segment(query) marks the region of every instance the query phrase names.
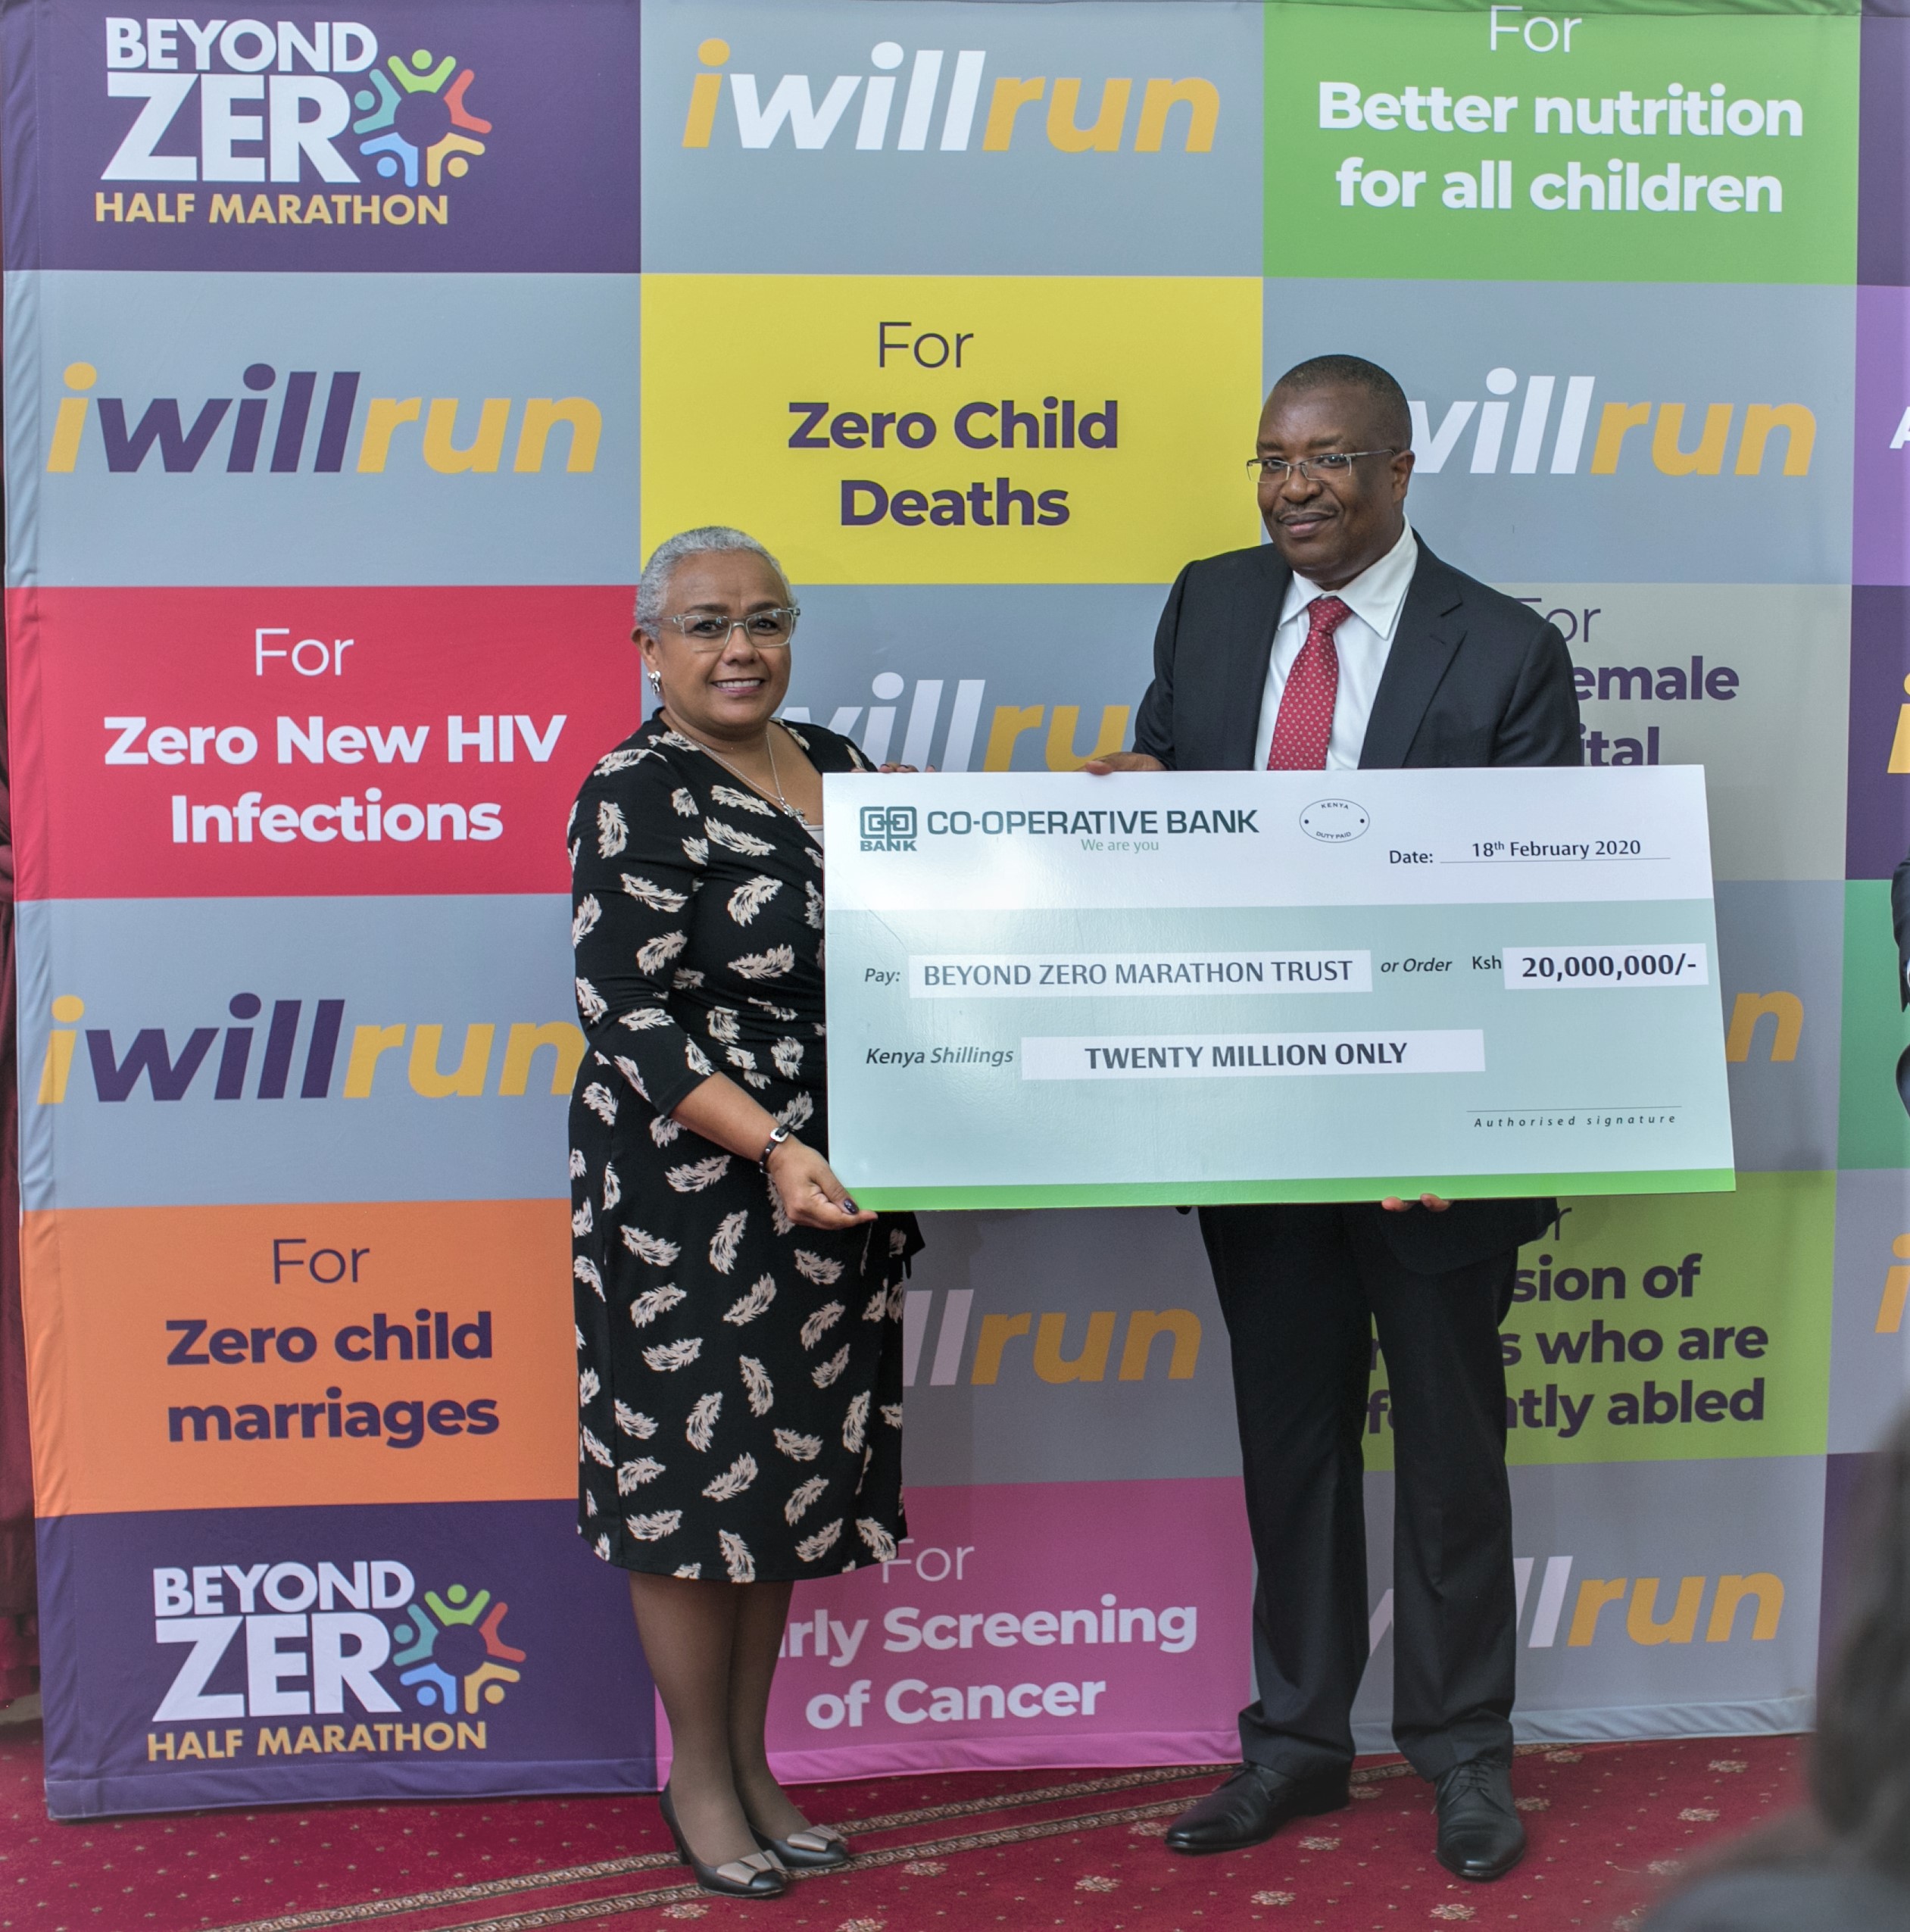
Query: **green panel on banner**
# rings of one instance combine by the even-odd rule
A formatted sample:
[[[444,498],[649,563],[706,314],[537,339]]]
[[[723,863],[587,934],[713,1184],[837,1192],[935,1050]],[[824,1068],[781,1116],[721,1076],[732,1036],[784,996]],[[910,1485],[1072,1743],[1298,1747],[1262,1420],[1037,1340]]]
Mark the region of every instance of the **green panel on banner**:
[[[1839,1163],[1846,1169],[1910,1168],[1910,1118],[1899,1095],[1894,1073],[1899,1059],[1910,1045],[1910,1013],[1904,1011],[1898,991],[1898,960],[1892,922],[1890,882],[1880,879],[1846,882],[1840,1101]]]
[[[1858,20],[1793,16],[1547,15],[1519,8],[1394,11],[1275,3],[1267,14],[1266,273],[1287,276],[1848,284],[1855,279]]]
[[[1584,1197],[1563,1201],[1560,1235],[1524,1248],[1515,1298],[1501,1326],[1508,1394],[1509,1460],[1528,1465],[1807,1456],[1824,1452],[1836,1199],[1834,1173],[1741,1174],[1734,1196]],[[1391,1466],[1384,1357],[1374,1369],[1365,1442],[1369,1468]]]

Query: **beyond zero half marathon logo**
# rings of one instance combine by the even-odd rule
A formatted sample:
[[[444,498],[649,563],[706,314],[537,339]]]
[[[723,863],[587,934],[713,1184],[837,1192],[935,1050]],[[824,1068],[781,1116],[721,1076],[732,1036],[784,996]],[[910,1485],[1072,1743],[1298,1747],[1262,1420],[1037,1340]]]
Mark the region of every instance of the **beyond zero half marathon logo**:
[[[502,1629],[510,1606],[492,1591],[458,1584],[419,1592],[412,1571],[401,1562],[385,1559],[340,1565],[328,1562],[205,1565],[152,1570],[154,1644],[186,1650],[150,1720],[155,1724],[223,1725],[238,1719],[336,1718],[339,1721],[148,1732],[147,1761],[174,1762],[365,1751],[375,1754],[488,1748],[487,1724],[467,1721],[502,1702],[521,1678],[527,1653],[508,1642]],[[402,1610],[395,1625],[375,1612]],[[417,1714],[435,1711],[441,1720],[424,1722]]]
[[[1087,81],[1078,77],[1038,77],[997,76],[985,92],[986,50],[960,49],[948,66],[944,49],[917,49],[898,103],[899,73],[908,55],[899,42],[883,39],[869,51],[875,75],[838,74],[819,93],[807,73],[782,74],[764,98],[755,73],[723,72],[732,55],[729,42],[711,37],[697,49],[704,70],[692,79],[680,145],[703,150],[715,145],[725,77],[729,80],[736,145],[747,151],[775,148],[785,126],[794,149],[826,149],[841,126],[846,145],[860,151],[1006,152],[1020,133],[1024,148],[1041,142],[1061,154],[1212,152],[1221,108],[1220,89],[1205,77],[1103,79],[1093,120],[1084,127],[1079,119]],[[847,117],[860,92],[860,110],[851,123]]]
[[[486,150],[492,123],[474,111],[470,96],[476,76],[454,55],[422,47],[382,56],[376,34],[359,22],[317,20],[306,33],[292,22],[108,17],[104,23],[107,96],[141,105],[98,176],[105,183],[232,184],[202,189],[97,190],[95,222],[345,226],[449,223],[449,182],[463,178]],[[313,179],[342,192],[307,192]]]

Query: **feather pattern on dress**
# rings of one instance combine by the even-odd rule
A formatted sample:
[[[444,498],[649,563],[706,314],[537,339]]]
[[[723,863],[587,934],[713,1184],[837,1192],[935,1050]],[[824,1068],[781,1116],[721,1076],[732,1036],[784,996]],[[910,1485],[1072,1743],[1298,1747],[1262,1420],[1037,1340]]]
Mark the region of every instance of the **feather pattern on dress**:
[[[575,981],[576,997],[579,1011],[587,1025],[595,1025],[608,1011],[607,1003],[588,979],[579,976]]]
[[[601,1082],[594,1082],[587,1087],[582,1097],[583,1103],[607,1125],[613,1124],[617,1113],[617,1101],[610,1089]]]
[[[864,1438],[872,1400],[870,1393],[865,1390],[858,1392],[850,1401],[845,1416],[841,1438],[844,1448],[853,1453],[860,1453],[864,1447]]]
[[[743,1537],[726,1529],[718,1532],[719,1545],[730,1581],[735,1584],[754,1582],[756,1574],[753,1556]]]
[[[685,1131],[679,1122],[667,1115],[657,1115],[653,1118],[650,1124],[649,1131],[654,1144],[660,1148],[669,1145]]]
[[[672,915],[682,910],[688,902],[688,895],[657,885],[644,877],[625,872],[620,875],[623,891],[653,910]]]
[[[776,808],[755,794],[744,791],[719,782],[711,785],[711,796],[719,803],[761,816],[774,816]]]
[[[666,1172],[666,1181],[673,1191],[679,1193],[698,1192],[714,1184],[722,1178],[732,1165],[732,1156],[726,1153],[672,1168]]]
[[[654,1345],[643,1350],[644,1359],[649,1368],[659,1372],[673,1372],[693,1363],[701,1353],[702,1344],[701,1337],[692,1337],[669,1343]]]
[[[673,1284],[666,1283],[647,1290],[635,1296],[629,1306],[632,1323],[638,1328],[647,1326],[663,1312],[687,1300],[686,1291]]]
[[[586,1368],[580,1372],[579,1379],[579,1401],[580,1407],[587,1406],[601,1390],[600,1380],[595,1369]]]
[[[626,1249],[648,1265],[661,1267],[673,1265],[681,1253],[679,1245],[662,1237],[651,1234],[627,1223],[619,1230]]]
[[[829,1553],[839,1539],[844,1527],[842,1518],[837,1518],[812,1535],[798,1542],[795,1549],[798,1560],[807,1563],[818,1561]]]
[[[825,1491],[829,1485],[825,1478],[819,1476],[807,1479],[794,1490],[783,1506],[785,1522],[793,1525]]]
[[[613,1459],[610,1450],[585,1426],[579,1431],[580,1461],[585,1456],[604,1467],[612,1467]]]
[[[602,1198],[603,1208],[607,1213],[615,1208],[620,1202],[622,1197],[621,1183],[613,1165],[607,1161],[605,1165]]]
[[[726,1311],[722,1319],[726,1323],[740,1327],[756,1319],[768,1308],[775,1298],[777,1291],[773,1277],[766,1273]]]
[[[589,1286],[601,1300],[605,1299],[601,1275],[588,1256],[579,1255],[573,1258],[573,1278]]]
[[[754,1456],[746,1452],[736,1456],[728,1469],[706,1484],[701,1493],[712,1501],[726,1502],[745,1492],[757,1478],[758,1466]]]
[[[614,1418],[620,1431],[639,1440],[648,1440],[656,1434],[657,1425],[653,1419],[631,1408],[620,1400],[613,1400]]]
[[[587,1197],[573,1212],[572,1225],[573,1236],[580,1237],[591,1231],[595,1222],[591,1201]]]
[[[626,1516],[626,1527],[631,1537],[638,1541],[658,1541],[677,1531],[682,1522],[681,1510],[666,1510],[638,1516]]]
[[[794,1080],[799,1075],[804,1050],[802,1042],[785,1037],[774,1042],[771,1049],[772,1060],[779,1074],[786,1080]]]
[[[820,1437],[778,1428],[773,1433],[773,1439],[779,1450],[794,1460],[804,1462],[813,1460],[820,1453],[822,1445]]]
[[[700,1452],[707,1452],[710,1446],[723,1400],[720,1392],[710,1392],[700,1397],[691,1407],[685,1425],[685,1439],[691,1447]]]
[[[850,1352],[849,1346],[845,1344],[828,1360],[817,1365],[812,1371],[812,1381],[818,1389],[829,1387],[838,1378],[847,1366]]]
[[[769,856],[775,849],[772,842],[731,826],[724,822],[706,816],[704,822],[704,832],[710,843],[747,857]]]
[[[773,1406],[773,1382],[762,1363],[754,1358],[744,1355],[739,1357],[739,1368],[745,1387],[747,1398],[752,1415],[759,1418],[769,1412]]]
[[[600,801],[598,813],[598,857],[608,859],[622,853],[628,844],[629,828],[621,809],[611,800]]]
[[[813,1311],[804,1321],[800,1331],[800,1339],[804,1349],[813,1349],[845,1312],[844,1304],[839,1300],[833,1300]]]
[[[794,1251],[794,1261],[799,1272],[817,1286],[832,1286],[840,1278],[844,1271],[841,1261],[817,1254],[813,1251],[799,1247]]]
[[[781,882],[773,878],[759,875],[734,889],[727,902],[729,913],[733,922],[739,925],[747,925],[781,889]]]
[[[569,1164],[569,1173],[571,1178],[583,1178],[587,1172],[587,1164],[585,1155],[580,1149],[573,1148],[570,1151]]]
[[[897,1553],[897,1546],[892,1534],[879,1522],[872,1518],[857,1518],[856,1527],[863,1540],[869,1549],[875,1561],[885,1563],[893,1561]]]
[[[732,1044],[740,1041],[739,1013],[735,1008],[718,1006],[710,1008],[707,1017],[706,1030],[709,1037],[720,1044]]]
[[[646,1456],[620,1464],[616,1470],[619,1494],[628,1494],[665,1472],[665,1465],[653,1457]]]
[[[795,960],[793,947],[786,944],[773,947],[760,954],[744,956],[729,961],[730,969],[744,978],[760,980],[782,976],[794,970]]]
[[[747,1222],[747,1209],[738,1209],[724,1217],[711,1239],[709,1247],[709,1263],[716,1272],[727,1275],[732,1270]]]
[[[585,894],[578,903],[574,915],[571,931],[571,942],[574,948],[601,921],[601,906],[594,894]]]
[[[635,1062],[624,1056],[614,1056],[613,1063],[640,1097],[648,1101],[649,1095]]]
[[[637,950],[635,960],[639,969],[647,974],[657,972],[682,953],[688,942],[686,932],[673,931],[656,936]]]

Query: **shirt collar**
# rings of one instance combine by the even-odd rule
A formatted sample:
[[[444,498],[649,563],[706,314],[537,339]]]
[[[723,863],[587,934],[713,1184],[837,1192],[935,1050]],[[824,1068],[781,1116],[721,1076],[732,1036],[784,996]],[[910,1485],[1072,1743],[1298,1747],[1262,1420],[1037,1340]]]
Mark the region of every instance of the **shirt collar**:
[[[1415,538],[1409,522],[1390,551],[1334,594],[1382,640],[1390,641],[1416,566],[1418,552]],[[1297,572],[1292,576],[1280,620],[1283,623],[1317,598],[1329,594]]]

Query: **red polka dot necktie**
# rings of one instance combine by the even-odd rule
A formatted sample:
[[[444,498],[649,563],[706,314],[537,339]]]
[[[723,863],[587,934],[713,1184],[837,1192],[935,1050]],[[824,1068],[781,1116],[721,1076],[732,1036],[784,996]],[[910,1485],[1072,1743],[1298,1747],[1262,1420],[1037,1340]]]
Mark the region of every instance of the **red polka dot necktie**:
[[[1309,604],[1309,627],[1306,640],[1288,674],[1281,698],[1267,766],[1269,769],[1322,769],[1326,765],[1340,672],[1333,633],[1351,613],[1350,607],[1337,597],[1324,595]]]

